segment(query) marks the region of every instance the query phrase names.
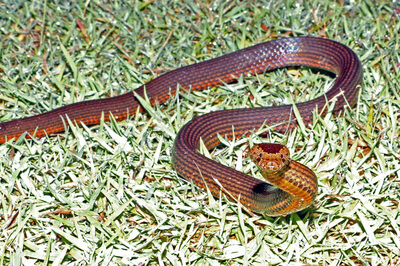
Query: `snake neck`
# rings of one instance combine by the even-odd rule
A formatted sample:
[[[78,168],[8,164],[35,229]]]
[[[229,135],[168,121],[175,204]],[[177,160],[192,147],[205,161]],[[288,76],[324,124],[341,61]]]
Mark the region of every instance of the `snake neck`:
[[[271,170],[259,168],[260,172],[267,181],[272,184],[276,186],[280,187],[281,185],[287,178],[285,174],[290,168],[290,160],[289,163],[280,169],[278,170]]]

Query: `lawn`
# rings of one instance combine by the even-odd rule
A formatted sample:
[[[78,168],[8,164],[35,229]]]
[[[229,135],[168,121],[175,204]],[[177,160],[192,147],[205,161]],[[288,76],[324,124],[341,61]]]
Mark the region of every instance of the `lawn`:
[[[97,126],[77,127],[71,122],[62,134],[32,140],[20,139],[0,144],[0,265],[83,265],[87,264],[154,265],[400,265],[400,41],[400,5],[395,1],[192,1],[20,1],[0,2],[0,123],[45,112],[71,103],[120,95],[133,90],[160,75],[176,68],[220,56],[259,43],[283,37],[314,36],[332,39],[351,47],[361,60],[364,72],[363,85],[356,107],[345,111],[340,117],[315,115],[313,128],[299,128],[283,134],[271,130],[264,141],[287,144],[293,158],[313,169],[319,179],[319,194],[314,204],[305,210],[285,217],[272,217],[248,212],[222,194],[218,198],[178,176],[172,167],[171,154],[174,139],[180,128],[194,117],[217,110],[286,104],[306,101],[324,93],[334,80],[331,76],[306,68],[288,68],[250,77],[242,77],[236,82],[197,92],[182,93],[165,104],[149,107],[126,120],[105,122]],[[223,140],[223,144],[207,155],[221,163],[262,179],[255,166],[244,156],[248,141],[259,141],[259,136],[253,134],[234,141]]]

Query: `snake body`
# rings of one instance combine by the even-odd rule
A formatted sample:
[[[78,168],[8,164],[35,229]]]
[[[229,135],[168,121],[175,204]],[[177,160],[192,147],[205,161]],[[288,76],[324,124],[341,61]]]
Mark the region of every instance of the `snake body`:
[[[210,60],[180,68],[160,76],[135,90],[139,96],[145,97],[145,91],[152,104],[166,102],[175,92],[178,84],[182,90],[200,90],[225,83],[230,83],[242,75],[259,73],[289,66],[307,66],[328,71],[337,75],[334,85],[323,95],[310,101],[297,104],[296,106],[305,124],[309,125],[312,121],[312,112],[316,107],[320,112],[327,102],[337,98],[333,112],[337,115],[346,105],[355,106],[362,78],[362,69],[361,64],[355,53],[348,47],[332,40],[309,37],[279,39],[263,43]],[[197,149],[201,139],[209,150],[219,145],[218,134],[232,139],[256,130],[265,125],[275,125],[274,129],[278,131],[290,130],[297,126],[292,106],[284,106],[227,110],[214,112],[197,117],[185,125],[179,132],[175,140],[172,155],[173,164],[178,174],[204,188],[207,187],[216,197],[222,191],[252,210],[273,216],[288,214],[298,209],[288,209],[288,204],[281,204],[291,197],[281,189],[222,165],[199,154]],[[24,134],[28,137],[41,137],[58,133],[63,131],[66,117],[78,124],[94,125],[100,123],[102,117],[108,122],[111,113],[118,120],[123,120],[135,113],[141,105],[132,91],[123,95],[104,99],[85,101],[65,106],[45,113],[0,124],[0,143],[17,138]]]

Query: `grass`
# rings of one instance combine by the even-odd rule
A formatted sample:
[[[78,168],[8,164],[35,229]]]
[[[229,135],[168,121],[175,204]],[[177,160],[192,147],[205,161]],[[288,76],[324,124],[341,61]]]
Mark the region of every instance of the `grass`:
[[[183,94],[162,106],[157,106],[126,121],[105,123],[94,127],[75,128],[72,124],[69,130],[57,136],[31,140],[22,139],[0,145],[0,226],[0,264],[51,264],[210,265],[263,265],[267,264],[316,265],[395,265],[400,263],[400,140],[400,92],[399,6],[393,1],[353,1],[349,2],[317,1],[250,2],[244,1],[227,2],[218,0],[206,3],[202,1],[120,1],[108,2],[86,1],[67,2],[17,1],[0,3],[0,122],[7,121],[44,112],[69,103],[118,95],[131,90],[161,74],[185,65],[212,58],[261,42],[280,37],[309,35],[331,38],[349,46],[359,55],[364,67],[363,89],[357,106],[338,118],[316,116],[314,128],[299,129],[282,135],[272,132],[266,141],[286,143],[295,159],[311,167],[319,178],[319,195],[314,205],[307,210],[285,217],[273,218],[255,214],[250,215],[223,196],[215,199],[205,191],[179,178],[172,168],[170,156],[174,138],[179,129],[195,116],[217,110],[288,103],[290,96],[299,102],[313,98],[330,84],[332,79],[305,69],[288,69],[242,79],[237,83],[190,94]],[[244,137],[210,152],[215,160],[255,176],[259,175],[253,165],[242,155],[249,138]],[[258,136],[252,136],[250,141],[258,141]]]

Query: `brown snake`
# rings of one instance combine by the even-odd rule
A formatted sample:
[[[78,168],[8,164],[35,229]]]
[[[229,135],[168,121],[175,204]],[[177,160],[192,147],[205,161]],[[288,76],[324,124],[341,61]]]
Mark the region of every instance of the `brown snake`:
[[[218,135],[232,139],[257,130],[264,125],[274,126],[274,130],[283,131],[293,129],[298,125],[291,105],[284,106],[238,109],[214,112],[194,118],[181,129],[176,138],[172,154],[173,164],[178,174],[204,188],[207,187],[216,197],[222,191],[251,210],[273,216],[284,215],[306,208],[314,199],[317,193],[316,179],[314,175],[306,171],[295,162],[283,163],[283,169],[289,168],[289,175],[282,171],[274,172],[273,181],[283,177],[282,181],[270,183],[277,184],[281,183],[291,187],[287,193],[284,188],[279,188],[220,164],[201,155],[196,151],[201,139],[209,150],[219,145]],[[356,102],[362,78],[362,69],[360,61],[352,50],[342,44],[326,39],[307,37],[298,38],[285,38],[267,42],[210,60],[177,69],[158,77],[134,91],[139,95],[145,98],[144,87],[152,105],[165,102],[175,93],[178,83],[182,91],[190,90],[200,90],[236,80],[240,75],[260,73],[287,66],[307,66],[328,71],[337,75],[334,85],[323,95],[311,101],[295,104],[305,124],[310,125],[312,121],[312,111],[316,108],[321,112],[326,104],[335,98],[334,114],[338,114],[347,105],[353,107]],[[66,116],[77,124],[93,125],[100,123],[103,113],[105,122],[109,120],[111,113],[118,120],[122,120],[134,114],[141,105],[132,91],[120,96],[104,99],[85,101],[65,106],[45,113],[0,124],[0,143],[17,138],[24,134],[28,137],[41,137],[63,132]],[[280,156],[286,152],[278,147],[257,146],[258,152]],[[260,163],[253,155],[253,161]],[[306,175],[312,178],[305,179]]]

